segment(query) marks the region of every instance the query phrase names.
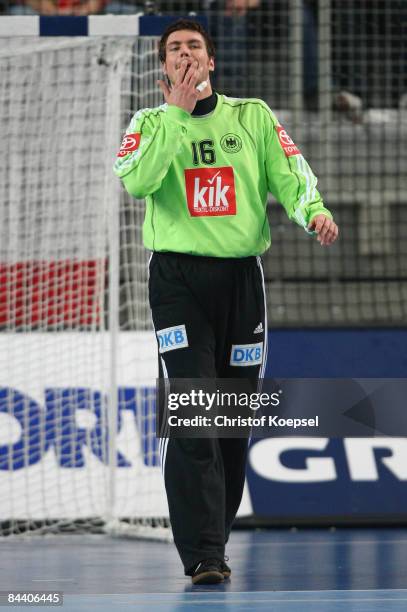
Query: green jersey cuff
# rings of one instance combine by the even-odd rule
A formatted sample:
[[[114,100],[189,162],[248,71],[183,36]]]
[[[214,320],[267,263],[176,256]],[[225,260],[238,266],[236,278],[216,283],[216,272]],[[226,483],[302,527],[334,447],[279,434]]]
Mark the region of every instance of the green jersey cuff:
[[[181,108],[174,105],[168,105],[166,116],[171,120],[183,126],[186,126],[191,116],[188,112]]]

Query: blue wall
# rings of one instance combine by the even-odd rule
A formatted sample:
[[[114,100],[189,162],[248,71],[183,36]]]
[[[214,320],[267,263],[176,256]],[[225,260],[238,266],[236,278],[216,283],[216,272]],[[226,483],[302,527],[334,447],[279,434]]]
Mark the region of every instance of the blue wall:
[[[407,329],[350,329],[278,329],[269,331],[269,350],[266,377],[340,377],[359,378],[382,377],[407,377]]]

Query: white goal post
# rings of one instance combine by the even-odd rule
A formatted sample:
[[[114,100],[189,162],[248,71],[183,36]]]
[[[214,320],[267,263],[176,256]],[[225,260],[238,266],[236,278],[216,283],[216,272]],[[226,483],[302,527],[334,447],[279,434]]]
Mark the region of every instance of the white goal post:
[[[120,36],[55,37],[19,36],[15,34],[35,34],[39,18],[9,18],[1,18],[0,84],[1,126],[0,174],[0,484],[0,535],[105,529],[126,534],[132,524],[136,534],[169,536],[167,504],[161,475],[154,419],[156,352],[147,303],[147,256],[140,239],[143,209],[124,194],[112,170],[122,133],[136,109],[162,103],[156,81],[159,71],[155,37]],[[110,22],[125,30],[132,19],[104,17],[89,23],[99,33],[108,31]]]

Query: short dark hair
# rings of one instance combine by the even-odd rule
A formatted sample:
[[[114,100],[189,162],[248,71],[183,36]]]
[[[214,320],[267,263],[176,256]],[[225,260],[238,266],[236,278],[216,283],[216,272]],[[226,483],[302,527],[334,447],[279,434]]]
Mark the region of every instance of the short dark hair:
[[[159,44],[159,58],[162,64],[164,63],[166,58],[166,45],[168,37],[174,32],[181,30],[188,30],[197,32],[202,35],[205,42],[208,55],[211,59],[215,57],[215,47],[213,41],[210,36],[200,23],[191,19],[179,19],[167,27],[161,37]]]

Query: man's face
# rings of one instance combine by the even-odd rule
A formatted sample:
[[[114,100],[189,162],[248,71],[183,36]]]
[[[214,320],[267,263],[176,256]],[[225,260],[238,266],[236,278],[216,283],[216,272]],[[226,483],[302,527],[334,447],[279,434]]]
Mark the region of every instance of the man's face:
[[[170,34],[166,43],[166,59],[163,65],[163,70],[173,84],[181,68],[185,72],[186,68],[193,63],[198,70],[197,85],[205,80],[209,82],[209,72],[214,70],[214,60],[208,56],[205,41],[201,34],[195,31],[183,30],[179,30]],[[188,63],[181,64],[184,60]]]

